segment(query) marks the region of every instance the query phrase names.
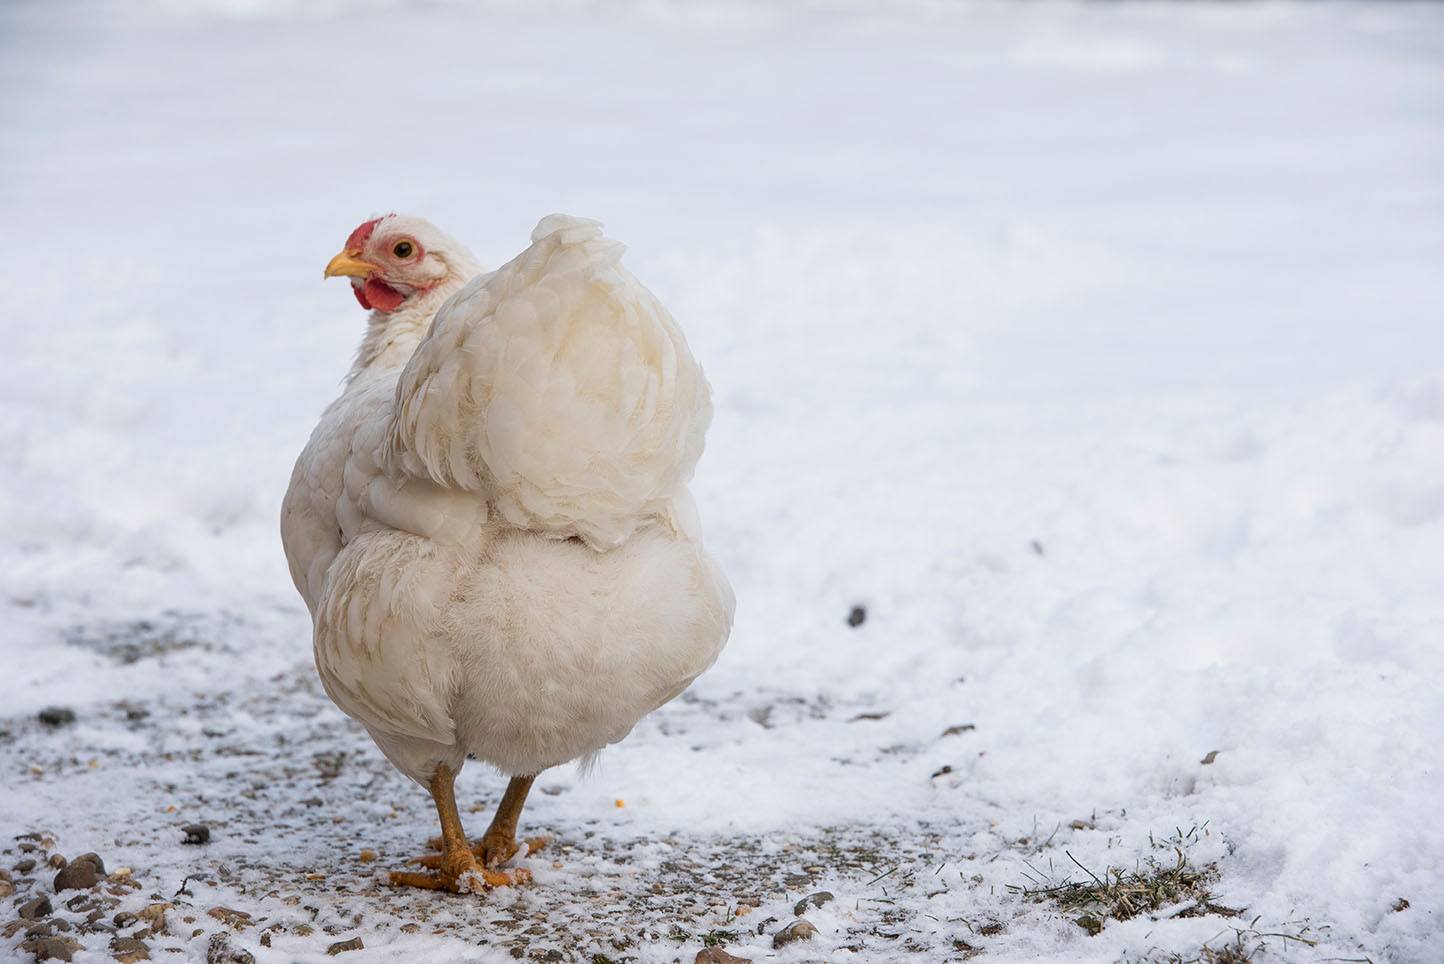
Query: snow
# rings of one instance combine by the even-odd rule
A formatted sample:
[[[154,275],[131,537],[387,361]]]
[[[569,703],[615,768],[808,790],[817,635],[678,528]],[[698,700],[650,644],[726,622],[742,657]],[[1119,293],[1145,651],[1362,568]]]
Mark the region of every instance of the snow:
[[[228,938],[261,960],[322,960],[331,941],[364,937],[345,961],[539,958],[690,961],[710,930],[753,960],[961,960],[968,945],[994,961],[1189,960],[1246,928],[1307,936],[1315,946],[1269,938],[1258,959],[1432,961],[1444,956],[1444,760],[1444,323],[1444,8],[1414,4],[426,3],[206,0],[194,4],[19,1],[0,6],[0,293],[6,306],[0,372],[0,521],[7,707],[0,725],[4,866],[21,859],[13,835],[44,830],[68,856],[94,850],[143,884],[122,905],[177,904],[152,957],[205,960],[219,905],[266,919]],[[522,826],[558,839],[531,859],[536,888],[469,899],[388,892],[379,882],[435,832],[428,803],[319,692],[310,663],[307,616],[287,577],[275,520],[292,461],[344,372],[363,320],[344,284],[322,284],[319,270],[356,223],[389,209],[425,215],[499,265],[552,210],[599,218],[682,323],[717,392],[717,415],[695,487],[709,539],[740,599],[734,638],[716,667],[582,777],[568,768],[543,775]],[[1195,864],[1217,864],[1216,901],[1244,915],[1109,921],[1098,936],[1008,886],[1139,865],[1176,835]],[[826,888],[838,900],[808,913],[818,937],[776,952],[770,938],[805,894]],[[475,766],[460,781],[478,833],[501,781]],[[77,723],[51,731],[34,716],[52,703],[75,708]],[[184,848],[179,826],[208,821],[214,843]],[[89,934],[78,960],[107,960],[107,935]],[[49,889],[16,873],[17,900]]]

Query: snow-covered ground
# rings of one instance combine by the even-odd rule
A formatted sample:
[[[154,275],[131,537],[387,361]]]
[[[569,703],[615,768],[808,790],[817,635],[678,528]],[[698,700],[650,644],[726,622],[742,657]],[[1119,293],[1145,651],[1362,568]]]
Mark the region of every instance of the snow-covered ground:
[[[1444,960],[1444,17],[1425,4],[679,3],[11,2],[0,5],[0,394],[0,568],[3,585],[0,858],[17,893],[0,903],[0,955],[28,959],[12,906],[51,890],[49,875],[13,868],[50,850],[132,868],[115,910],[171,901],[169,934],[147,937],[152,959],[323,960],[334,941],[364,939],[344,960],[693,960],[705,936],[753,960],[1192,961],[1240,940],[1261,960]],[[390,209],[429,216],[495,265],[519,250],[536,219],[555,210],[600,218],[685,326],[717,392],[718,414],[695,486],[711,543],[740,599],[733,641],[715,668],[585,776],[545,773],[522,823],[558,840],[531,860],[536,886],[474,898],[391,892],[380,882],[435,831],[429,804],[321,694],[310,666],[309,621],[287,578],[275,521],[291,462],[344,372],[363,320],[345,285],[320,281],[321,267],[357,222]],[[1171,837],[1235,916],[1146,914],[1088,933],[1074,912],[1012,890],[1174,861]],[[837,899],[806,912],[818,935],[774,951],[798,899],[822,889]],[[502,781],[474,766],[460,783],[478,833]],[[83,960],[109,960],[110,933],[75,931]],[[52,704],[74,709],[75,723],[48,728],[35,715]],[[181,825],[208,823],[211,844],[182,846]]]

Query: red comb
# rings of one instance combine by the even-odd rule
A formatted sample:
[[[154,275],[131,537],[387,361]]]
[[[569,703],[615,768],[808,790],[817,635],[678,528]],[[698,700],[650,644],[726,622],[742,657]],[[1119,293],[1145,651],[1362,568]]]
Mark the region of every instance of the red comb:
[[[346,241],[345,250],[350,251],[357,251],[361,250],[374,231],[381,218],[377,218],[365,222],[356,228],[349,236]]]

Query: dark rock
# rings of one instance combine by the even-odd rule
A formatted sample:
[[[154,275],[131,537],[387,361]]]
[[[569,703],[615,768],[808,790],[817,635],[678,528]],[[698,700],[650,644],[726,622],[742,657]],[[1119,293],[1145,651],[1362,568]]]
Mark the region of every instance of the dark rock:
[[[355,937],[350,939],[336,942],[330,945],[327,951],[328,956],[334,956],[345,952],[363,949],[364,945],[361,937]]]
[[[1411,905],[1408,899],[1401,897],[1396,900],[1391,906],[1391,910],[1396,913],[1401,912],[1409,908]]]
[[[67,863],[66,859],[62,854],[54,853],[48,858],[47,862],[50,867],[54,869],[62,869]]]
[[[941,735],[943,737],[958,735],[975,730],[976,726],[973,724],[959,724],[950,726],[943,731]]]
[[[26,938],[48,936],[54,934],[55,924],[53,920],[43,920],[25,929]]]
[[[1104,926],[1103,922],[1097,917],[1090,914],[1085,914],[1077,918],[1075,922],[1092,936],[1095,936],[1103,930]]]
[[[809,895],[798,901],[794,908],[794,916],[801,917],[811,908],[819,908],[835,899],[834,894],[826,891],[819,891]]]
[[[859,605],[852,608],[847,618],[847,623],[850,627],[855,628],[861,626],[865,621],[867,617],[867,612],[865,607]]]
[[[139,919],[135,913],[129,912],[118,912],[112,919],[112,923],[117,927],[122,929],[130,926],[136,923]]]
[[[185,836],[182,843],[190,845],[201,845],[210,842],[210,828],[204,824],[190,824],[181,828]]]
[[[110,948],[112,957],[123,964],[132,964],[136,962],[150,959],[148,944],[138,939],[131,937],[117,937],[111,941]]]
[[[804,919],[799,919],[781,930],[773,938],[773,948],[779,948],[798,941],[810,940],[817,932],[815,927],[809,922]]]
[[[30,939],[21,944],[21,948],[33,953],[37,962],[52,960],[68,962],[72,960],[72,955],[77,951],[82,949],[82,944],[73,938],[65,937],[52,937],[48,936]]]
[[[751,959],[741,958],[730,954],[719,948],[713,947],[699,951],[693,964],[752,964]]]
[[[28,858],[17,862],[14,866],[15,871],[22,874],[27,874],[34,870],[37,862],[32,858]]]
[[[49,896],[41,895],[21,905],[18,911],[19,916],[24,919],[33,920],[48,916],[53,909]]]
[[[65,906],[70,910],[80,912],[78,911],[89,910],[94,904],[93,897],[84,894],[74,896],[65,902]]]
[[[1203,765],[1210,765],[1214,763],[1219,753],[1219,750],[1211,750],[1201,759],[1200,763]]]
[[[94,886],[105,874],[104,864],[100,857],[93,853],[86,853],[76,858],[58,872],[52,886],[57,893],[67,889],[87,889]]]
[[[52,728],[56,728],[74,723],[76,719],[74,711],[68,708],[52,706],[42,709],[37,715],[38,720],[43,724]]]

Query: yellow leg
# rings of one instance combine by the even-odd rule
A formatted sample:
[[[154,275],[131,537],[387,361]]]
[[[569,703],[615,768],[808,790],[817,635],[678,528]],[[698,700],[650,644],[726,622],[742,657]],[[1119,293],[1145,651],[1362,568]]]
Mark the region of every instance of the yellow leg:
[[[535,776],[519,776],[511,779],[490,825],[485,833],[475,844],[473,852],[485,867],[493,868],[510,859],[521,848],[515,838],[521,812]],[[549,841],[544,836],[527,839],[528,854],[536,852]]]
[[[448,766],[440,765],[430,782],[429,788],[436,805],[442,832],[442,853],[423,857],[413,861],[435,872],[425,873],[396,871],[389,875],[391,884],[449,891],[459,893],[515,883],[512,877],[479,865],[468,844],[454,797],[454,774]]]

